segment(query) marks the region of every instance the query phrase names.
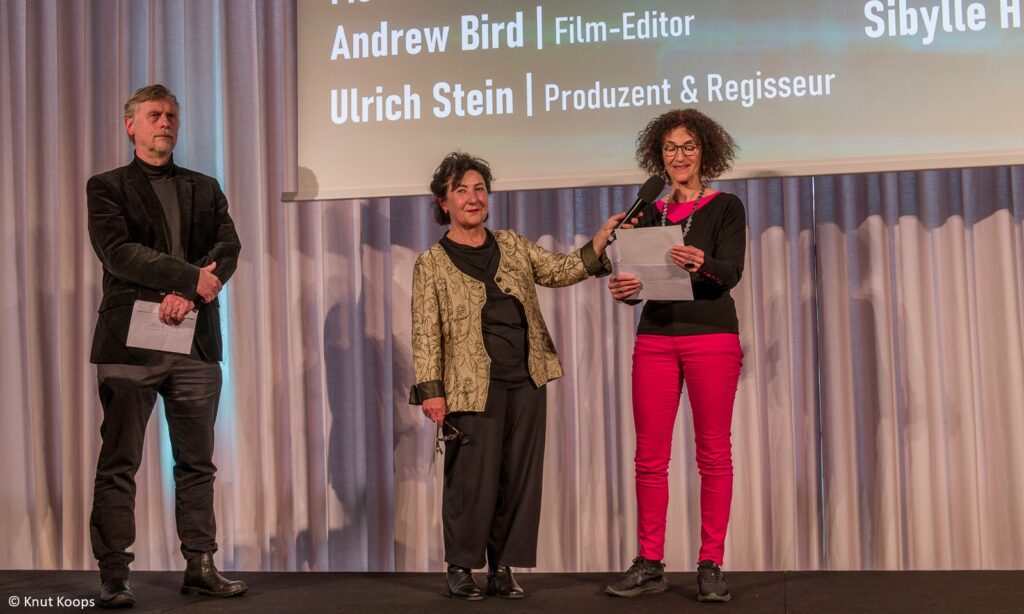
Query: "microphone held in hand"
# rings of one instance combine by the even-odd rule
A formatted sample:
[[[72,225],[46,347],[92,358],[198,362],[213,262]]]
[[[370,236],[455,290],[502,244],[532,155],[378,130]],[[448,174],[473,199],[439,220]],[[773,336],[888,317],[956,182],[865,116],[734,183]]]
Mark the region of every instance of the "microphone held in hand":
[[[629,223],[638,213],[641,208],[645,205],[654,203],[664,188],[666,182],[664,178],[659,176],[652,176],[641,186],[636,199],[622,220],[617,224],[608,240],[609,245],[615,240],[615,232],[625,223]]]

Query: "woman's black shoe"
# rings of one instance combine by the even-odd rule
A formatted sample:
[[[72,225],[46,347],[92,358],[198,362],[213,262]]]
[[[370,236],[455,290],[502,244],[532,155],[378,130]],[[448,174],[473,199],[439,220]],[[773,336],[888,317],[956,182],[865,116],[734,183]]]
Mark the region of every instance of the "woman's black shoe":
[[[522,599],[525,595],[523,589],[518,585],[509,566],[500,565],[490,569],[488,573],[487,594],[496,596],[507,599]]]
[[[697,570],[698,588],[698,600],[704,602],[705,601],[716,602],[726,602],[730,600],[731,596],[720,567],[713,561],[709,560],[699,561]]]
[[[446,576],[448,591],[448,596],[453,598],[474,601],[484,599],[484,593],[474,581],[471,570],[454,565],[449,565]]]
[[[633,561],[632,565],[621,578],[607,586],[605,592],[610,595],[622,597],[634,597],[646,593],[661,593],[667,589],[668,583],[664,576],[664,564],[660,561],[652,561],[638,555]]]

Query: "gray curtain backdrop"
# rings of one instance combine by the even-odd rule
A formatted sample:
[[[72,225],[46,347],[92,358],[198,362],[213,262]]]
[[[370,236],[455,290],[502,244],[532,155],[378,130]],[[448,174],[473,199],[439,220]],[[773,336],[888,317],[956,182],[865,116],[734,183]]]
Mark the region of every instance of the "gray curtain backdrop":
[[[239,271],[225,289],[226,383],[217,430],[217,513],[222,567],[251,570],[425,571],[442,569],[439,462],[431,464],[433,430],[405,395],[412,381],[409,310],[412,262],[440,233],[425,197],[283,204],[279,195],[295,187],[295,5],[288,1],[1,0],[0,5],[0,184],[3,272],[0,276],[0,391],[0,568],[91,569],[88,523],[101,413],[88,352],[100,294],[100,268],[87,239],[84,185],[89,175],[127,163],[132,153],[120,119],[123,102],[140,85],[162,81],[178,94],[184,119],[175,161],[222,179],[243,244]],[[746,274],[736,292],[746,356],[734,419],[735,496],[725,564],[734,570],[1024,568],[1024,167],[720,182],[716,187],[739,194],[748,209],[749,247]],[[636,309],[613,304],[601,279],[540,294],[544,312],[568,374],[551,386],[539,569],[554,571],[622,570],[636,551],[630,368]],[[550,249],[570,250],[583,244],[604,218],[632,201],[637,186],[495,194],[491,226],[513,228]],[[169,452],[162,412],[154,412],[138,484],[136,569],[179,569]],[[698,486],[689,413],[684,401],[675,430],[667,556],[669,569],[692,569],[698,546]]]

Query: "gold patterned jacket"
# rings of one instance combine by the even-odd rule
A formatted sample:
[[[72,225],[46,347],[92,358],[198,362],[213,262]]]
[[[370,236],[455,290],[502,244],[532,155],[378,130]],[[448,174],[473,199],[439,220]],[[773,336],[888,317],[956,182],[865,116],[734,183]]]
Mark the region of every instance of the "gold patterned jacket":
[[[412,297],[412,339],[415,379],[416,383],[410,392],[409,403],[418,405],[428,398],[445,397],[448,412],[482,412],[485,408],[490,380],[490,358],[485,349],[482,326],[482,313],[486,300],[485,284],[461,272],[450,259],[440,244],[436,243],[418,257],[414,267]],[[565,374],[544,321],[536,291],[536,284],[548,287],[560,287],[575,284],[591,275],[604,276],[612,270],[606,255],[597,256],[591,242],[571,254],[552,253],[513,231],[499,230],[492,232],[501,254],[495,280],[500,288],[517,299],[523,305],[528,327],[528,370],[534,384],[539,387]]]

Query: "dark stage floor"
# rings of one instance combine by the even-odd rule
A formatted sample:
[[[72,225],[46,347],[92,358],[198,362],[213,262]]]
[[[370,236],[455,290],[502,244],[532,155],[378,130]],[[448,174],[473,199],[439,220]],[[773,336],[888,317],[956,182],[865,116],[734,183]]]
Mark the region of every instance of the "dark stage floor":
[[[1024,613],[1024,571],[965,571],[951,572],[731,572],[726,575],[734,598],[727,604],[703,604],[696,601],[695,577],[692,573],[669,573],[670,588],[667,593],[630,599],[607,597],[602,588],[614,574],[516,574],[528,595],[525,600],[509,601],[491,598],[481,602],[460,602],[442,596],[443,574],[408,573],[376,574],[354,573],[233,573],[228,576],[248,581],[250,592],[241,598],[213,600],[179,594],[180,572],[134,572],[131,581],[138,603],[132,611],[221,612],[370,612],[377,613],[486,612],[575,614],[693,612],[842,614],[867,612],[932,613]],[[73,601],[95,599],[98,588],[98,573],[79,571],[0,571],[0,612],[82,611]]]

